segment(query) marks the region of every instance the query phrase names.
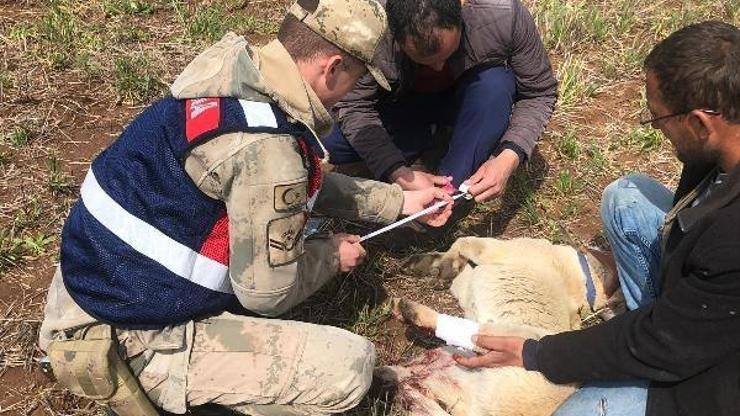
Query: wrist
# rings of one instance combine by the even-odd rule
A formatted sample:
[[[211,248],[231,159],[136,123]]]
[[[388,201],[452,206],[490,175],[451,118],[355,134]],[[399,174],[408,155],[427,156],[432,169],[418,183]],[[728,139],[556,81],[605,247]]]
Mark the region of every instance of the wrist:
[[[504,163],[507,169],[510,173],[516,170],[520,162],[520,158],[518,154],[513,149],[505,148],[496,156],[495,160],[501,163]]]
[[[395,183],[398,183],[400,179],[411,174],[411,169],[405,166],[401,165],[401,166],[391,172],[388,176],[389,180]]]

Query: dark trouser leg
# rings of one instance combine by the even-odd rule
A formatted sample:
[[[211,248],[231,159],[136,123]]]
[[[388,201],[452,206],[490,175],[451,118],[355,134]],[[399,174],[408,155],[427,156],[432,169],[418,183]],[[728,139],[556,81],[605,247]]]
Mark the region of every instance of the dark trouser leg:
[[[454,128],[447,153],[439,163],[438,174],[452,176],[454,185],[458,186],[469,177],[487,160],[498,145],[509,124],[509,120],[516,91],[516,84],[513,72],[509,67],[498,66],[478,70],[463,77],[458,82],[455,93],[458,104],[453,126]]]
[[[449,101],[447,93],[427,94],[410,93],[397,102],[384,103],[380,110],[380,118],[386,130],[406,160],[407,164],[414,163],[420,155],[434,146],[434,133],[436,129],[432,126],[439,123]],[[330,162],[337,167],[338,171],[356,176],[358,171],[356,164],[360,164],[363,160],[346,138],[336,124],[330,135],[321,141],[330,153]]]

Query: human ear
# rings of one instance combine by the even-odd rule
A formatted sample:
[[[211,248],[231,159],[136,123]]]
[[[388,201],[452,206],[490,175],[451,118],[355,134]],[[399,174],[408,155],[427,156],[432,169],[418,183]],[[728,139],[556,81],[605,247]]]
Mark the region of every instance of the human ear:
[[[688,125],[694,136],[700,139],[701,141],[706,143],[716,136],[717,130],[714,122],[715,116],[704,111],[700,110],[693,110],[689,113],[688,120]]]
[[[324,73],[326,80],[327,87],[332,88],[335,86],[338,80],[338,77],[342,70],[341,65],[344,59],[339,55],[335,55],[328,58],[325,65],[324,69]]]

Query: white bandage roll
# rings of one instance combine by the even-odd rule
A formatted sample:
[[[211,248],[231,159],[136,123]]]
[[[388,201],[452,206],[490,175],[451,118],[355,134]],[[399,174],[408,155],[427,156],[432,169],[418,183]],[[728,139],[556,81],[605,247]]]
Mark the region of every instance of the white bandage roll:
[[[460,347],[471,350],[475,347],[472,341],[471,337],[479,332],[480,324],[474,321],[462,318],[455,317],[443,314],[438,314],[436,327],[435,336],[443,340],[449,345]]]

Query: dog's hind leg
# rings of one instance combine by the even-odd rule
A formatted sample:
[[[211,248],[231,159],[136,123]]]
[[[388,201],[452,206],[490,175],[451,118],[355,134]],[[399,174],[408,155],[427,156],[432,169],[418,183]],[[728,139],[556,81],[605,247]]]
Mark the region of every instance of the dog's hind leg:
[[[411,389],[406,393],[404,394],[402,406],[408,410],[408,414],[414,416],[451,416],[438,402],[426,396],[416,389]]]

